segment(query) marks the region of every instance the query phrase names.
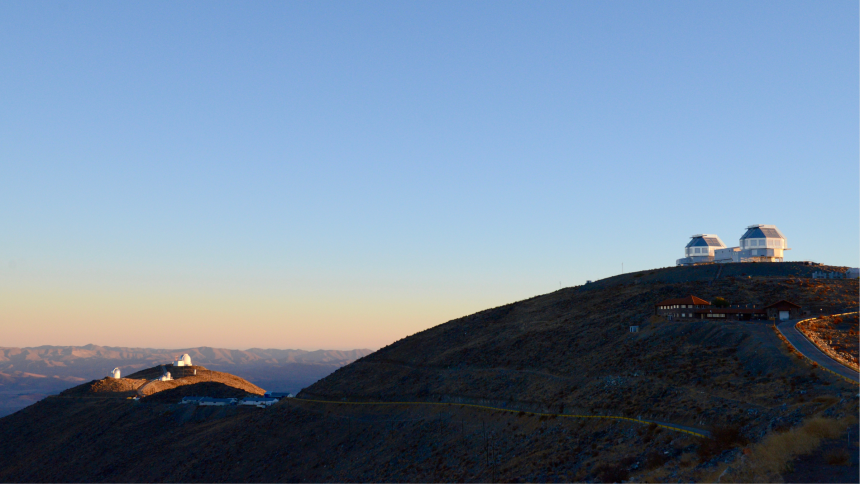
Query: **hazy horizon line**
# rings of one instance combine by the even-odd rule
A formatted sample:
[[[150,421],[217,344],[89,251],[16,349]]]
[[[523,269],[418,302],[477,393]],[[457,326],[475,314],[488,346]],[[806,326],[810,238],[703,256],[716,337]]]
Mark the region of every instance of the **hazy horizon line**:
[[[363,348],[346,348],[348,349],[332,348],[304,349],[300,348],[272,348],[252,347],[245,349],[221,347],[209,346],[190,346],[175,348],[131,347],[133,346],[111,346],[89,343],[86,345],[51,345],[49,344],[37,346],[0,346],[0,349],[32,349],[55,348],[85,348],[89,346],[110,349],[158,350],[169,351],[177,351],[191,349],[207,348],[237,351],[265,350],[288,351],[302,351],[306,352],[325,351],[358,351],[362,350],[374,352],[379,349]]]

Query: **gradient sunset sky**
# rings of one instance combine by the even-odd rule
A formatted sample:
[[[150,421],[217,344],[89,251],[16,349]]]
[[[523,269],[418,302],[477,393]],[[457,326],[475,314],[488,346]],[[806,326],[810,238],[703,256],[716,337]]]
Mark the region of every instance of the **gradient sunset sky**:
[[[731,247],[751,223],[777,224],[789,241],[788,259],[860,266],[860,170],[858,166],[858,5],[856,1],[762,2],[65,2],[0,2],[0,346],[74,345],[324,349],[378,348],[415,332],[473,312],[620,273],[672,265],[693,233],[716,233]]]

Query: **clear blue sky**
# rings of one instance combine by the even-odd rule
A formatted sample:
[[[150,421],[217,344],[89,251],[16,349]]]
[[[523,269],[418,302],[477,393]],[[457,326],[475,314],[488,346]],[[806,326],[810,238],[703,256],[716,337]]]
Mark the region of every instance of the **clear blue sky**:
[[[621,272],[673,265],[692,233],[715,233],[732,246],[751,223],[776,224],[788,237],[788,259],[860,266],[860,171],[858,167],[858,2],[55,2],[0,2],[0,321],[3,346],[50,344],[333,348],[376,347],[461,315]]]

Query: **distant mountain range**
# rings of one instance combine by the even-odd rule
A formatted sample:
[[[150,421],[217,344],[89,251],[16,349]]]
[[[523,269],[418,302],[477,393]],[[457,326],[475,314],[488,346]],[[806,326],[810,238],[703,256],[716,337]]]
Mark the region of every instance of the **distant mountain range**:
[[[205,347],[178,349],[159,349],[99,346],[90,344],[85,346],[45,346],[20,348],[0,347],[0,417],[14,412],[50,394],[54,394],[83,382],[104,377],[115,367],[119,368],[124,376],[144,368],[172,362],[185,353],[190,355],[194,364],[240,376],[267,390],[297,392],[341,367],[371,353],[370,349],[309,351],[299,350],[259,349],[239,350]]]

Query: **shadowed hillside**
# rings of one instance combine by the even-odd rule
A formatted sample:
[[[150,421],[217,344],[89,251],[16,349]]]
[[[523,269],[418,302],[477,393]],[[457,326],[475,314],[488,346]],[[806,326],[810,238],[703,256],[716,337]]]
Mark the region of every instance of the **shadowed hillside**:
[[[652,316],[654,304],[660,300],[693,294],[708,300],[721,296],[733,303],[767,304],[786,298],[812,310],[857,307],[857,280],[814,280],[791,277],[723,277],[710,285],[710,280],[672,283],[636,283],[650,273],[629,274],[630,283],[595,289],[590,286],[564,289],[547,295],[477,313],[421,332],[392,344],[339,370],[302,392],[308,397],[398,400],[413,397],[438,400],[479,399],[532,405],[536,408],[615,412],[630,415],[646,414],[683,423],[739,419],[751,409],[772,406],[772,401],[798,401],[804,397],[787,393],[786,380],[805,377],[787,354],[780,352],[769,323],[715,322],[670,323]],[[678,268],[678,272],[695,275],[713,272],[712,266]],[[734,272],[753,272],[764,264],[737,264]],[[789,274],[795,273],[793,265],[769,264],[773,267],[784,266]],[[640,333],[629,334],[630,325],[640,325]],[[670,270],[663,270],[665,278],[679,277]]]
[[[663,270],[663,277],[688,280],[642,282],[649,273],[629,274],[629,282],[570,288],[457,319],[403,339],[342,368],[302,392],[301,397],[330,400],[336,403],[316,403],[299,398],[283,400],[270,409],[193,408],[149,397],[142,400],[50,398],[0,421],[0,433],[11,438],[0,444],[0,479],[22,481],[375,481],[390,482],[439,481],[649,481],[778,480],[796,451],[772,451],[774,437],[791,430],[814,449],[819,439],[838,439],[856,421],[857,387],[809,365],[785,347],[768,322],[703,322],[673,323],[651,315],[658,300],[693,294],[708,300],[721,296],[733,304],[767,304],[785,298],[812,310],[857,306],[858,281],[799,279],[791,264],[769,264],[767,276],[749,276],[763,264],[739,264],[736,269],[747,276],[703,277],[713,266]],[[650,425],[613,420],[573,418],[571,414],[628,416],[712,431],[708,440]],[[349,405],[366,401],[448,403],[456,405]],[[459,406],[455,403],[480,403],[516,411],[503,412]],[[770,460],[750,471],[748,454]],[[517,410],[533,410],[562,415],[534,416]],[[640,333],[629,333],[629,325],[640,325]]]
[[[190,354],[194,362],[211,369],[241,376],[268,390],[296,392],[360,357],[369,354],[371,350],[319,350],[315,351],[264,349],[234,350],[204,347],[172,350],[141,348],[109,347],[89,345],[81,347],[42,346],[35,348],[0,348],[0,417],[11,413],[49,395],[56,394],[83,382],[102,377],[117,366],[124,376],[173,361],[186,352]],[[161,375],[149,375],[153,378]]]

